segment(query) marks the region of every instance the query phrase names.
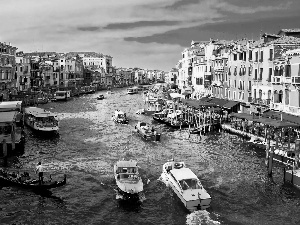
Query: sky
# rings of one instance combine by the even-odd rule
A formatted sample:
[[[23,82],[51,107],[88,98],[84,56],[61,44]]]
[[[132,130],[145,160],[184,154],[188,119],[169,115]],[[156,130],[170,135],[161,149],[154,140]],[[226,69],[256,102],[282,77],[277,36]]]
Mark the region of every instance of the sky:
[[[113,56],[113,66],[130,68],[137,67],[145,69],[155,69],[167,71],[171,70],[181,58],[181,52],[190,45],[192,40],[197,41],[207,41],[211,38],[216,39],[236,40],[241,38],[258,39],[262,33],[278,33],[281,28],[300,28],[300,0],[155,0],[38,0],[0,0],[0,31],[0,42],[9,42],[23,52],[46,51],[65,52],[91,51]]]

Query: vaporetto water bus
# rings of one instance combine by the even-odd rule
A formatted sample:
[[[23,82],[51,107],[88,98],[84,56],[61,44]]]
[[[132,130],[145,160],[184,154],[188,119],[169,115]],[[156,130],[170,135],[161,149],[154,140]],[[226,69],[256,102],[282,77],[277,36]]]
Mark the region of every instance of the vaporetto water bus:
[[[133,88],[128,88],[127,90],[127,94],[137,94],[139,89],[137,88],[139,87],[131,87]]]
[[[25,119],[25,124],[37,131],[50,132],[58,132],[59,128],[59,124],[57,116],[53,113],[44,109],[35,107],[29,107],[24,109]]]

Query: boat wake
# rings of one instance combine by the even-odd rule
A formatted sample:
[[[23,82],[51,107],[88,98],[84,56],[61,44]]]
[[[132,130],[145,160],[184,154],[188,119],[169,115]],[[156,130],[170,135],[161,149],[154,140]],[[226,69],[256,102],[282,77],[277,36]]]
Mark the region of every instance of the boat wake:
[[[169,185],[169,181],[167,177],[163,172],[161,175],[157,180],[161,181],[162,182],[168,187]]]
[[[210,213],[208,211],[204,210],[197,210],[199,211],[195,211],[187,215],[186,222],[187,225],[217,225],[221,224],[221,223],[210,218]]]

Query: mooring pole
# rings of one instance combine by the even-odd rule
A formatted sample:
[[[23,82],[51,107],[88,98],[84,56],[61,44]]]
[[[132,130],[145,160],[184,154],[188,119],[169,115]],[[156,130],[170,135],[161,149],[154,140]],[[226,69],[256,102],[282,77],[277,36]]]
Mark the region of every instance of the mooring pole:
[[[268,163],[269,161],[268,166],[268,174],[271,178],[272,174],[273,160],[274,154],[274,150],[273,145],[270,150],[271,150],[269,154],[269,159]]]

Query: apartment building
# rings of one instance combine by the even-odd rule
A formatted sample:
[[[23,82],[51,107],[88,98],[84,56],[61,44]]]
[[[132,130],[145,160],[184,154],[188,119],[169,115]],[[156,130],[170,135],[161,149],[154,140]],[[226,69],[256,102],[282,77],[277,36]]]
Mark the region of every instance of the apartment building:
[[[16,87],[16,82],[17,80],[15,75],[16,63],[15,58],[16,60],[16,52],[17,48],[11,45],[10,43],[0,42],[0,90],[1,98],[6,99],[8,98],[8,95],[11,90]]]

